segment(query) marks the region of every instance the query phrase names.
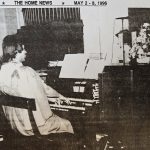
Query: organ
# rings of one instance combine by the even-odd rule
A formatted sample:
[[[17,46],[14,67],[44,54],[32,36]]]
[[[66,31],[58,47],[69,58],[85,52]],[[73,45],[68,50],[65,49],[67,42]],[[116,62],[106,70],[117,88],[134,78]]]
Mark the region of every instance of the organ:
[[[40,70],[44,68],[47,75],[47,83],[57,90],[65,96],[70,98],[72,105],[68,106],[62,105],[63,109],[85,111],[86,109],[99,101],[98,95],[95,91],[98,91],[97,80],[90,80],[86,81],[86,85],[84,93],[73,92],[73,84],[78,80],[74,79],[72,80],[64,79],[59,79],[60,67],[56,67],[55,69],[47,68],[49,60],[50,61],[63,60],[65,54],[71,54],[82,53],[84,52],[83,37],[83,23],[80,16],[80,8],[74,7],[76,8],[69,8],[63,7],[65,8],[24,8],[22,9],[25,26],[23,26],[18,30],[17,35],[19,40],[24,44],[27,51],[28,52],[26,65],[30,66],[36,69]],[[62,110],[61,107],[51,103],[52,109]],[[79,79],[79,84],[85,79]],[[96,87],[92,87],[95,85],[96,83]],[[95,98],[92,93],[96,93],[94,94]],[[43,77],[43,74],[40,75]]]
[[[33,68],[37,70],[45,70],[41,72],[47,73],[47,78],[46,80],[47,84],[51,86],[70,100],[71,104],[69,105],[62,103],[58,105],[49,101],[51,107],[55,113],[70,120],[73,125],[75,129],[75,133],[78,134],[81,139],[86,141],[87,137],[92,135],[92,140],[88,139],[89,142],[95,140],[95,127],[97,123],[99,117],[98,113],[99,109],[99,100],[98,93],[99,95],[98,84],[98,79],[92,79],[88,80],[84,79],[67,79],[59,78],[60,71],[61,67],[48,68],[48,61],[56,61],[63,60],[65,54],[71,54],[84,53],[83,34],[83,23],[80,16],[80,8],[64,8],[23,8],[22,10],[25,23],[25,26],[23,26],[17,31],[18,39],[24,44],[28,54],[27,56],[25,65],[31,66]],[[76,93],[73,89],[73,85],[77,82],[80,89],[81,89],[81,83],[86,82],[84,92],[76,91]],[[41,76],[45,78],[42,73]],[[84,134],[87,133],[87,135]]]
[[[35,25],[49,23],[52,21],[71,21],[75,20],[73,21],[81,20],[80,15],[80,9],[78,8],[23,8],[22,10],[25,23],[26,26],[31,25]]]
[[[99,130],[100,126],[99,127],[100,119],[100,110],[99,95],[98,80],[87,80],[86,85],[87,83],[87,85],[84,92],[83,93],[71,91],[72,88],[71,88],[73,84],[76,79],[68,80],[62,80],[62,78],[59,87],[57,85],[57,88],[61,87],[58,91],[61,89],[61,92],[64,91],[63,95],[67,97],[70,101],[70,105],[67,104],[63,102],[59,104],[53,103],[49,101],[51,108],[54,112],[60,116],[70,120],[73,126],[74,130],[75,133],[78,138],[79,142],[83,143],[80,145],[88,147],[91,149],[95,150],[96,134]],[[67,84],[64,83],[67,82]],[[58,84],[58,79],[57,82]]]
[[[114,143],[113,143],[116,147],[116,141],[123,141],[128,149],[142,149],[143,144],[149,146],[149,117],[150,114],[149,109],[149,98],[150,94],[149,89],[149,75],[150,77],[149,65],[130,66],[127,65],[123,66],[106,66],[101,74],[99,74],[99,80],[75,79],[60,79],[58,76],[60,72],[60,68],[55,68],[48,70],[48,77],[47,81],[49,85],[51,85],[62,94],[70,99],[72,105],[67,105],[63,103],[59,105],[50,102],[51,108],[59,114],[69,113],[69,118],[75,127],[80,129],[74,130],[82,134],[83,139],[89,138],[87,142],[93,142],[91,135],[93,138],[98,130],[102,133],[108,134],[111,139]],[[31,54],[28,64],[35,68],[41,69],[46,66],[46,62],[43,64],[45,60],[63,60],[64,54],[69,53],[76,53],[84,51],[83,46],[82,32],[83,24],[80,18],[80,12],[79,8],[65,8],[33,9],[29,8],[23,10],[24,17],[26,26],[18,31],[18,35],[24,34],[25,38],[23,40],[30,56]],[[73,87],[75,82],[81,83],[86,81],[85,91],[83,93],[73,91]],[[48,50],[44,47],[48,42],[51,46],[47,47],[51,49],[50,53],[53,54],[47,58]],[[44,60],[40,57],[35,55],[44,56]],[[58,48],[60,48],[65,51],[60,52]],[[43,54],[40,48],[44,49]],[[34,42],[30,40],[34,38]],[[35,59],[33,60],[33,55]]]

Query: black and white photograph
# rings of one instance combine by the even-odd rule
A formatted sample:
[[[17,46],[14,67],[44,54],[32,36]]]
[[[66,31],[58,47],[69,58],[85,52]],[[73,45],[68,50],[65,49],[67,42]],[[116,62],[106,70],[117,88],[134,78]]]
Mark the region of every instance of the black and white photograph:
[[[75,1],[71,0],[53,0],[49,1],[31,0],[14,1],[6,0],[1,0],[0,3],[0,149],[3,150],[150,150],[150,2],[147,0],[108,0],[104,1],[98,0]]]

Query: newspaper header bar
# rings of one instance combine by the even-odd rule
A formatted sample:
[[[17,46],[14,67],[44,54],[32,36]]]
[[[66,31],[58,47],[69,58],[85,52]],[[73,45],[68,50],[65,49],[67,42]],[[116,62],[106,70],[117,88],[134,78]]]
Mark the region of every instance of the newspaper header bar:
[[[107,1],[93,0],[80,1],[76,0],[73,1],[69,0],[58,0],[56,1],[52,0],[0,0],[0,7],[11,6],[20,6],[18,7],[26,6],[28,7],[33,6],[37,6],[35,7],[40,6],[107,6],[108,4],[108,2]]]

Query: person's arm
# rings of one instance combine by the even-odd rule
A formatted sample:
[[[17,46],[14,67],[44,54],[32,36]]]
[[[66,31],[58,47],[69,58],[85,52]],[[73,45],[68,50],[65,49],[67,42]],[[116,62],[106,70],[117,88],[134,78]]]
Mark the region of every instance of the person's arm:
[[[2,84],[0,84],[0,90],[1,94],[6,94],[14,96],[19,96],[18,92],[13,89],[12,88]]]
[[[10,86],[7,86],[10,84],[6,84],[8,79],[4,73],[3,71],[2,73],[0,69],[0,93],[2,94],[6,94],[14,96],[19,96],[19,94],[15,89]],[[12,77],[15,78],[15,76]],[[12,79],[11,80],[12,82]]]
[[[40,83],[41,81],[43,85],[45,90],[46,94],[50,101],[54,102],[59,103],[59,104],[63,101],[68,104],[70,104],[70,103],[69,99],[65,97],[54,89],[46,84],[44,82],[40,77],[38,73],[34,71],[36,75],[38,80],[40,80]],[[33,69],[32,70],[33,72]]]
[[[67,102],[65,103],[69,104],[70,104],[70,103],[69,99],[65,97],[61,94],[51,87],[47,85],[43,82],[44,87],[47,95],[52,102],[53,102],[55,98],[57,100],[57,104],[58,102],[60,105],[61,101]]]

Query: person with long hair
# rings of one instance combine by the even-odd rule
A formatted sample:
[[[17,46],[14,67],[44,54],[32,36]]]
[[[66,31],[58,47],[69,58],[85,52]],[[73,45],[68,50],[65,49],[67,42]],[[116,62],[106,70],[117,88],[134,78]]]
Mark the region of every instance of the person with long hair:
[[[31,67],[25,66],[22,64],[25,60],[27,53],[25,49],[24,50],[24,45],[17,41],[16,35],[7,35],[3,40],[2,49],[3,47],[3,54],[2,63],[0,71],[0,91],[7,94],[20,97],[33,98],[35,99],[36,105],[37,110],[33,112],[35,120],[39,130],[42,135],[47,135],[51,133],[63,133],[65,132],[73,134],[74,132],[71,124],[68,120],[61,118],[52,112],[48,101],[47,95],[51,96],[52,97],[59,97],[52,100],[57,101],[61,99],[65,100],[66,102],[70,102],[66,99],[60,94],[52,88],[51,87],[46,85],[35,71]],[[13,130],[17,131],[23,135],[29,136],[34,134],[33,133],[27,110],[18,108],[15,108],[7,106],[3,106],[3,109],[6,116],[10,123]]]

